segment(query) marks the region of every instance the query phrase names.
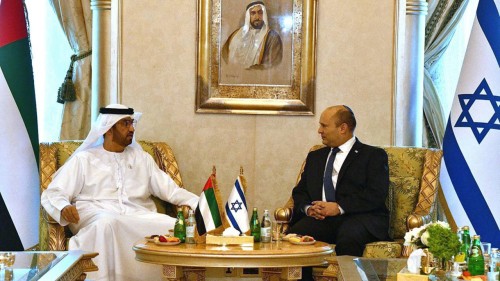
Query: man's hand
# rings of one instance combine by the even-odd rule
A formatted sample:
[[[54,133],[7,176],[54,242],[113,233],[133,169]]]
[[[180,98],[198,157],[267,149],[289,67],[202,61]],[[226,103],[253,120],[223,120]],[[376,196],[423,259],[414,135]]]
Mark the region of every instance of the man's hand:
[[[68,205],[61,210],[61,215],[64,219],[70,223],[78,223],[79,219],[80,219],[79,216],[78,212],[75,206],[71,205]]]
[[[314,201],[307,211],[307,215],[315,218],[319,220],[323,220],[325,217],[332,216],[336,216],[340,214],[340,212],[339,205],[335,202]]]

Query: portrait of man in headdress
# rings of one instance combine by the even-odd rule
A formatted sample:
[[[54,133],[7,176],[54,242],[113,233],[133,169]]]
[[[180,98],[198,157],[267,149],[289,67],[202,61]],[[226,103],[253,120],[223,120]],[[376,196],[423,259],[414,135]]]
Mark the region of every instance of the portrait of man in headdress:
[[[263,69],[272,67],[281,64],[283,53],[283,45],[280,35],[274,30],[270,28],[267,14],[266,7],[262,1],[254,1],[247,5],[245,13],[245,21],[243,26],[237,29],[229,36],[222,49],[222,58],[228,63],[238,64],[247,69]]]
[[[258,1],[252,0],[243,1],[221,0],[220,49],[220,83],[226,85],[268,85],[287,86],[291,85],[292,61],[293,19],[293,1],[289,0]]]

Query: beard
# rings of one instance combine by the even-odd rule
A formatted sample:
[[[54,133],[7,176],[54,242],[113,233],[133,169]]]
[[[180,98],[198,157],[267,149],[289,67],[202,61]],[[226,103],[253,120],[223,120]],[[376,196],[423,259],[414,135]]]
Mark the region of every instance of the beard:
[[[251,26],[256,29],[261,29],[263,26],[264,25],[264,21],[262,20],[253,20],[255,21],[251,21]]]
[[[133,139],[133,133],[128,133],[124,135],[117,131],[115,131],[113,137],[113,141],[123,147],[125,147],[131,144]]]

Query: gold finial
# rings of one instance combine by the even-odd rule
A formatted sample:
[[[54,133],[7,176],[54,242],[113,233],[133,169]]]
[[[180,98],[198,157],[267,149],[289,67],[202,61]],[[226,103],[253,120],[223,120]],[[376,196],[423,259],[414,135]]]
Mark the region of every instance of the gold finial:
[[[213,175],[216,175],[216,168],[214,164],[213,167],[212,171]]]
[[[243,168],[244,167],[240,166],[240,174],[242,177],[243,173]]]

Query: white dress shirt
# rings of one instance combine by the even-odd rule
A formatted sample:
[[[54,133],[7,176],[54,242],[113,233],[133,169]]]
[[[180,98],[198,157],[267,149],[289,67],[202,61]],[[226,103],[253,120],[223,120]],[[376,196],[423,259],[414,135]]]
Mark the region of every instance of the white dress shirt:
[[[332,177],[332,181],[334,186],[335,189],[338,177],[339,172],[346,158],[353,146],[356,141],[356,138],[353,134],[353,137],[338,147],[339,149],[334,160],[333,167]],[[325,191],[324,187],[323,185],[322,196],[322,201],[326,202]],[[308,209],[311,205],[307,205],[304,210],[306,215]],[[332,148],[329,153],[327,160],[331,157],[332,152],[333,148]],[[339,204],[339,208],[342,215],[344,211]],[[325,171],[326,169],[326,164],[325,166]]]

